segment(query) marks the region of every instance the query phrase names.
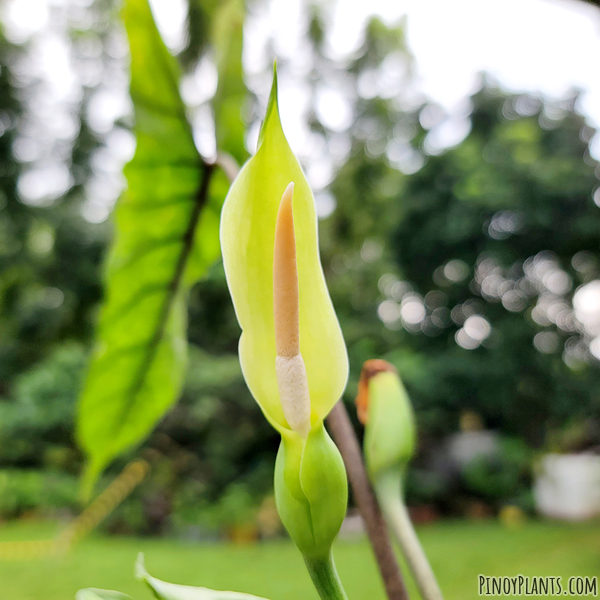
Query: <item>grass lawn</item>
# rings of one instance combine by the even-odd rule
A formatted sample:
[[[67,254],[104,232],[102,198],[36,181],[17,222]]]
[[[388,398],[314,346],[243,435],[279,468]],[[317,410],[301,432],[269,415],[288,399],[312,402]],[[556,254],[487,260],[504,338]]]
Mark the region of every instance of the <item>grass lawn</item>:
[[[85,540],[64,558],[26,561],[0,561],[0,598],[8,600],[72,600],[77,589],[88,586],[120,590],[139,600],[150,599],[150,593],[131,575],[137,551],[145,551],[147,568],[153,575],[172,582],[249,592],[274,600],[309,600],[317,598],[299,554],[289,541],[280,541],[248,546],[234,546],[226,544],[200,545],[165,539],[144,539],[96,536]],[[600,575],[600,522],[576,525],[530,522],[517,529],[506,529],[496,522],[471,523],[449,522],[421,527],[419,533],[445,594],[445,600],[468,600],[477,597],[477,576],[481,573],[487,575],[530,575],[563,576],[563,583],[572,575]],[[334,552],[339,572],[351,600],[376,600],[385,598],[369,546],[362,540],[355,542],[337,542]],[[0,541],[50,538],[57,526],[35,523],[11,523],[0,526]],[[412,599],[419,598],[411,585]]]

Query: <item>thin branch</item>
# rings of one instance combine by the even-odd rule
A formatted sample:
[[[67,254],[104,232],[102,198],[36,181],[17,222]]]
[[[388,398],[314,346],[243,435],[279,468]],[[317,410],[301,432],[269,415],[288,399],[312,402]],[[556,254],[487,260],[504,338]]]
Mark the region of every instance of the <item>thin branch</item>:
[[[342,400],[336,403],[326,421],[343,458],[356,502],[364,520],[368,536],[372,546],[389,600],[408,600],[408,595],[398,563],[392,547],[387,528],[367,475],[362,457],[360,446],[348,414]]]

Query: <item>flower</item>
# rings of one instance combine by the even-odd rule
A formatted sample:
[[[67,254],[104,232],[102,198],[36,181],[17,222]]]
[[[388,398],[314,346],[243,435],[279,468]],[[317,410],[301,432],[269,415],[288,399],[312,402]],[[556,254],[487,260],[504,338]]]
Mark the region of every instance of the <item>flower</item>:
[[[224,204],[221,220],[221,243],[226,277],[242,333],[239,344],[240,361],[245,379],[253,395],[271,424],[280,431],[293,430],[306,437],[309,429],[322,421],[340,397],[346,385],[348,368],[346,348],[326,285],[319,257],[315,202],[306,178],[284,135],[280,121],[277,98],[277,79],[275,74],[266,116],[260,133],[258,150],[242,169],[232,185]],[[294,284],[292,265],[296,267],[297,279]],[[277,254],[275,241],[278,228]]]
[[[331,557],[331,545],[345,516],[347,501],[346,473],[339,451],[325,430],[323,420],[344,391],[348,373],[348,359],[340,327],[327,289],[319,256],[315,202],[306,178],[283,133],[279,115],[276,71],[266,115],[260,134],[258,150],[242,169],[232,185],[223,207],[220,235],[225,271],[237,318],[242,330],[239,346],[240,361],[246,382],[266,417],[282,436],[275,469],[275,493],[278,510],[285,526],[303,555],[318,590],[337,580]],[[321,580],[325,575],[330,578],[327,585]]]

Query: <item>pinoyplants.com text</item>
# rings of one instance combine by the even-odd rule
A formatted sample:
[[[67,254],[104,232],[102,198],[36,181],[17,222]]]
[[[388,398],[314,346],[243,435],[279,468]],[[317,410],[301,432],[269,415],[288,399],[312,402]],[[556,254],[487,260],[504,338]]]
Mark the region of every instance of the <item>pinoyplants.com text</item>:
[[[583,596],[598,597],[598,577],[573,576],[566,580],[560,576],[527,576],[519,575],[511,577],[505,576],[492,576],[478,575],[478,590],[479,596],[518,596],[522,597],[533,596],[570,596],[579,597]]]

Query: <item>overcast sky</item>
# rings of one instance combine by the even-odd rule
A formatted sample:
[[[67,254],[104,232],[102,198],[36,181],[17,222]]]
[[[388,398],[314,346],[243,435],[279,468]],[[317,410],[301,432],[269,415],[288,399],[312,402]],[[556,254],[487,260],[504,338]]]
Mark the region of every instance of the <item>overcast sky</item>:
[[[330,18],[330,52],[339,56],[347,55],[360,45],[365,24],[370,15],[377,14],[390,26],[406,16],[408,45],[415,57],[419,88],[427,97],[440,103],[451,111],[477,84],[477,73],[485,71],[493,75],[509,90],[540,92],[558,98],[575,86],[584,89],[580,108],[597,128],[600,124],[600,9],[579,0],[417,0],[319,0]],[[245,61],[252,68],[253,55],[252,47],[261,46],[261,39],[273,38],[276,52],[284,56],[299,57],[306,21],[301,16],[305,0],[268,0],[259,8],[260,18],[248,19]],[[6,0],[2,12],[14,37],[24,39],[44,30],[52,6],[73,2],[80,5],[89,4],[90,0]],[[172,47],[177,47],[185,17],[185,0],[151,0],[163,34]],[[593,154],[600,159],[600,138],[596,138]]]
[[[370,16],[378,15],[389,25],[395,25],[405,16],[408,46],[415,58],[419,90],[427,97],[443,105],[450,113],[478,86],[478,73],[486,72],[492,75],[508,90],[541,93],[552,98],[560,98],[575,86],[584,90],[579,108],[597,128],[600,124],[600,9],[578,0],[418,0],[320,0],[330,24],[328,40],[331,54],[341,58],[350,54],[361,45],[365,24]],[[265,39],[273,39],[276,53],[293,61],[301,61],[303,39],[305,35],[304,0],[270,0],[261,5],[256,18],[250,18],[246,30],[245,66],[252,71]],[[183,0],[151,0],[166,38],[175,46],[185,14]],[[289,136],[293,138],[300,109],[288,105],[282,116],[285,124],[287,109]],[[594,156],[600,159],[600,137],[596,136],[593,149]],[[289,103],[299,102],[296,94],[290,94]]]
[[[360,42],[364,24],[369,15],[378,14],[390,25],[406,15],[408,45],[415,57],[420,89],[430,98],[451,109],[472,91],[477,84],[477,73],[485,71],[493,75],[509,90],[541,92],[552,97],[562,97],[572,86],[584,89],[580,109],[600,128],[600,8],[576,0],[427,0],[336,0],[330,41],[335,51],[341,54],[353,51]],[[280,21],[290,6],[300,4],[295,0],[273,0],[278,7],[273,13]],[[600,140],[597,136],[594,146],[594,155],[600,159]],[[275,24],[279,30],[291,25],[289,19],[287,25]]]

